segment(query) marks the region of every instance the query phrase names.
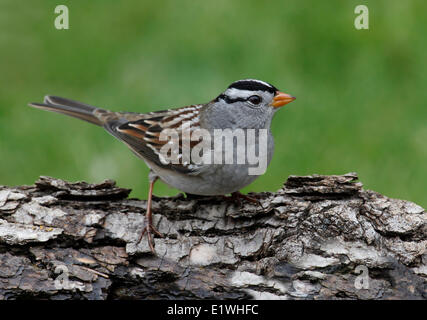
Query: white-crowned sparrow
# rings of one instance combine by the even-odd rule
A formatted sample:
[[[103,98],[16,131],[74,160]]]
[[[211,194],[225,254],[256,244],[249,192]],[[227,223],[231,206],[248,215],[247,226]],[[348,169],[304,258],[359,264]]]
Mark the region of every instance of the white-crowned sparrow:
[[[162,131],[166,129],[175,129],[179,132],[178,143],[183,142],[183,124],[188,122],[193,133],[195,129],[204,129],[211,133],[216,129],[266,129],[267,134],[266,159],[268,166],[274,150],[274,142],[270,130],[270,125],[274,114],[278,108],[294,100],[292,96],[281,92],[273,86],[263,81],[251,79],[235,81],[222,93],[215,99],[205,104],[193,105],[180,108],[142,114],[130,112],[114,112],[95,107],[79,102],[55,96],[46,96],[43,103],[31,103],[30,106],[45,110],[61,113],[104,127],[110,134],[122,141],[151,168],[149,176],[150,183],[146,215],[146,225],[141,235],[147,232],[150,248],[154,252],[151,232],[161,235],[152,225],[151,203],[154,183],[159,178],[169,185],[187,193],[199,195],[223,195],[231,193],[235,196],[243,196],[238,191],[255,180],[259,175],[248,175],[248,170],[251,165],[247,162],[237,164],[235,155],[231,164],[218,163],[208,164],[186,161],[166,163],[162,157],[161,148],[168,144],[176,144],[177,141],[171,138],[164,140],[160,139]],[[194,148],[195,144],[192,140],[189,148]],[[184,151],[181,143],[179,153]],[[259,141],[255,141],[257,152]],[[178,153],[178,158],[182,159],[182,155]],[[233,141],[234,152],[236,147]]]

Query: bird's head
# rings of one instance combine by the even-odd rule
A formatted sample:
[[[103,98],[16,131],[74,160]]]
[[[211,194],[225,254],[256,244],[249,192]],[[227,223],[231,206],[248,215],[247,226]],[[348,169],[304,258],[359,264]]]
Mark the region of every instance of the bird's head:
[[[228,88],[210,103],[210,111],[214,111],[222,119],[218,122],[224,126],[232,128],[265,128],[269,127],[273,114],[281,107],[295,100],[295,97],[279,91],[276,87],[261,80],[249,79],[234,81]]]

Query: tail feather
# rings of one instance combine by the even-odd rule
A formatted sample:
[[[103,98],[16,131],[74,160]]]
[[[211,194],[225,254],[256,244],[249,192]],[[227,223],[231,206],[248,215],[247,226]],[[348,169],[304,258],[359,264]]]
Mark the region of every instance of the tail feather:
[[[95,116],[94,111],[100,109],[77,101],[68,99],[55,96],[48,96],[50,95],[44,97],[44,103],[30,103],[29,106],[44,110],[51,111],[71,116],[97,125],[102,126],[103,124],[100,119]]]

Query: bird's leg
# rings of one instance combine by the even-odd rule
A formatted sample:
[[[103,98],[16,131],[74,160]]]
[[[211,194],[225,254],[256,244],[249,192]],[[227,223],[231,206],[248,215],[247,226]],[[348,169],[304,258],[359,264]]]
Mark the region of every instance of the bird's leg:
[[[154,246],[153,242],[152,233],[154,233],[161,237],[163,237],[163,235],[153,226],[152,221],[152,197],[154,185],[157,179],[157,177],[152,178],[154,179],[150,179],[150,183],[148,196],[146,213],[145,218],[145,226],[139,238],[138,243],[140,242],[145,233],[147,233],[148,242],[151,250],[154,254]]]

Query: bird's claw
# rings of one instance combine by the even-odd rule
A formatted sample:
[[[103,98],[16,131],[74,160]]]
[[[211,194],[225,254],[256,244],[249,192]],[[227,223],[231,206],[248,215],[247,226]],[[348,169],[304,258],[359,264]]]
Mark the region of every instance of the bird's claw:
[[[263,209],[263,207],[260,201],[254,197],[248,196],[243,194],[238,191],[237,192],[233,192],[230,197],[224,197],[227,201],[236,202],[240,205],[242,205],[242,200],[256,204],[261,208]]]
[[[155,234],[161,238],[164,238],[163,234],[158,231],[153,225],[150,221],[149,223],[146,223],[144,228],[140,235],[140,236],[137,243],[140,243],[146,232],[147,234],[147,238],[150,249],[154,255],[155,252],[154,245],[154,240],[152,235]]]

